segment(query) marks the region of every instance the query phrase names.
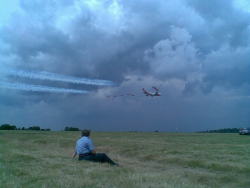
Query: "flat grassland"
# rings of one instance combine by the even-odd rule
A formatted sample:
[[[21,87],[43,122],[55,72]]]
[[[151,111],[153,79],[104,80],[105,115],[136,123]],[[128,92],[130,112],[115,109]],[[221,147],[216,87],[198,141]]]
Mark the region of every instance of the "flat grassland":
[[[91,136],[96,146],[97,152],[104,152],[121,165],[120,167],[113,167],[107,164],[102,164],[85,161],[80,161],[71,158],[76,139],[79,138],[80,132],[58,132],[14,131],[0,131],[0,187],[3,188],[242,188],[250,188],[250,136],[241,136],[237,134],[169,133],[113,133],[93,132]]]

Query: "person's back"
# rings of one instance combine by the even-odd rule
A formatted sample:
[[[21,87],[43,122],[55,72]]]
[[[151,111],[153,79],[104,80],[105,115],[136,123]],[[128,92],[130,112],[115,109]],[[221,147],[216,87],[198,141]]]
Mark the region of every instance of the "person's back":
[[[90,153],[94,150],[94,146],[91,139],[89,137],[85,136],[81,137],[81,138],[77,140],[76,145],[76,151],[78,155],[83,154]]]

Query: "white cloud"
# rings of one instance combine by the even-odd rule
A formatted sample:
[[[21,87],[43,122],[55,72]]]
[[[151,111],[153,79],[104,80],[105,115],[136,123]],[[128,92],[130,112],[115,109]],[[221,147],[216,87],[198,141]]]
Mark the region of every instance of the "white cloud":
[[[186,75],[190,73],[200,71],[200,65],[198,59],[198,51],[192,42],[192,37],[185,29],[172,26],[171,31],[170,37],[164,40],[159,41],[153,48],[146,51],[145,54],[145,59],[149,62],[152,69],[156,75],[173,76],[177,77]]]

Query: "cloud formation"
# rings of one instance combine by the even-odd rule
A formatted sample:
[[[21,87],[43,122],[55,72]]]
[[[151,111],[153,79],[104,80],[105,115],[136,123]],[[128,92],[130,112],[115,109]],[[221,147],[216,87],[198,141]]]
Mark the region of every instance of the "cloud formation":
[[[7,91],[2,88],[0,97],[7,101],[0,103],[0,109],[6,109],[0,122],[12,121],[17,124],[32,123],[59,129],[70,124],[100,130],[150,130],[157,129],[167,131],[192,131],[226,127],[243,126],[247,125],[250,120],[246,115],[249,111],[245,106],[248,102],[250,80],[249,45],[250,28],[249,11],[234,0],[209,1],[189,0],[160,0],[156,2],[151,0],[128,1],[114,0],[76,0],[70,1],[62,0],[58,1],[52,0],[19,0],[19,8],[13,14],[9,22],[0,28],[0,69],[8,68],[33,72],[52,72],[58,75],[69,75],[73,78],[80,77],[101,80],[112,80],[117,86],[91,88],[91,94],[83,97],[68,95],[54,95],[34,94],[12,91],[11,98],[5,96]],[[160,87],[163,97],[151,99],[145,97],[141,92],[141,87],[150,88],[154,86]],[[111,101],[106,98],[107,95],[135,92],[138,97],[125,97]],[[83,90],[90,89],[70,82],[62,87],[76,90]],[[13,115],[11,100],[18,102],[14,114],[18,114],[23,109],[22,116]],[[55,114],[54,118],[47,114],[34,114],[45,110]],[[27,103],[18,103],[19,99]]]

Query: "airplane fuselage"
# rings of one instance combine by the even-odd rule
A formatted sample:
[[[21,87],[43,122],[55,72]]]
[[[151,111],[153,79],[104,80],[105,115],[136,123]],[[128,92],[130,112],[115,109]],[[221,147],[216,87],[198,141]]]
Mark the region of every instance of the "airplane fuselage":
[[[155,96],[161,96],[159,92],[157,91],[154,93],[153,93],[146,91],[144,88],[142,89],[145,95],[148,96],[154,97]]]

